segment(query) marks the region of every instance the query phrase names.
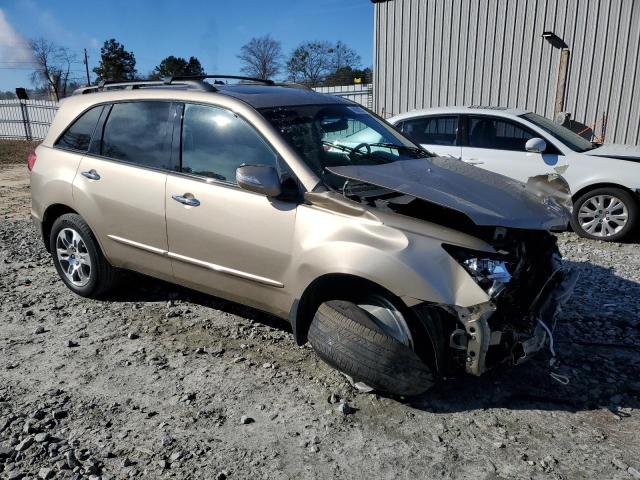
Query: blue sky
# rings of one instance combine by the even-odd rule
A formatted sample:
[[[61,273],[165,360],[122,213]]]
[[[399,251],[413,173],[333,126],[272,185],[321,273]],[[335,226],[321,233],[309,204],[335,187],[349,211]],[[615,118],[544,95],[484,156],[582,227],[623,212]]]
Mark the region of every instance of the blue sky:
[[[28,68],[28,57],[23,48],[27,39],[41,36],[77,52],[79,61],[74,66],[75,74],[83,78],[84,67],[80,60],[82,49],[88,48],[90,69],[98,64],[100,47],[106,39],[115,38],[136,56],[138,72],[145,75],[166,56],[198,57],[208,73],[238,74],[240,66],[236,56],[241,46],[253,37],[268,34],[281,42],[286,55],[301,42],[309,40],[341,40],[359,53],[365,66],[372,66],[373,6],[369,0],[207,0],[184,1],[144,0],[114,0],[103,2],[57,0],[56,2],[37,0],[0,0],[0,90],[12,90],[17,86],[31,87],[29,69],[19,70],[15,68]]]

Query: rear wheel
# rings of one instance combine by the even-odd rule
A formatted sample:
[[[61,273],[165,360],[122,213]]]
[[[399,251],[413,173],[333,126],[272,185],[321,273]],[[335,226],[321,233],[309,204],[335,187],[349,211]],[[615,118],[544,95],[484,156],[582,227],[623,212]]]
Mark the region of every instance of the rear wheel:
[[[386,296],[381,294],[370,294],[357,301],[333,300],[321,304],[311,324],[308,336],[310,343],[321,359],[347,376],[359,390],[375,390],[398,395],[415,395],[423,393],[435,383],[438,363],[433,345],[443,343],[442,338],[431,339],[432,334],[438,336],[436,329],[429,332],[422,322]]]
[[[638,207],[637,202],[629,192],[615,187],[606,187],[592,190],[579,197],[575,203],[571,221],[572,227],[576,233],[583,237],[608,241],[615,241],[623,239],[634,229],[638,220]]]
[[[117,278],[117,272],[108,262],[102,253],[94,236],[86,222],[78,214],[65,214],[56,219],[51,229],[50,238],[50,249],[54,264],[60,277],[73,292],[86,297],[97,297],[109,290],[115,285]]]

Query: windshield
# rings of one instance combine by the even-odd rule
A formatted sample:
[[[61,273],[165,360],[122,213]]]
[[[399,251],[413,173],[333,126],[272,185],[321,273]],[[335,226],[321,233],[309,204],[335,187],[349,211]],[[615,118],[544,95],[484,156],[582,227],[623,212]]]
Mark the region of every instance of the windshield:
[[[317,175],[324,179],[327,167],[354,165],[372,165],[432,156],[358,105],[305,105],[270,108],[260,110],[266,119],[271,123]]]
[[[524,118],[553,136],[564,144],[569,148],[577,152],[584,152],[595,148],[594,144],[570,130],[560,125],[545,117],[543,117],[534,113],[529,113],[521,116]]]

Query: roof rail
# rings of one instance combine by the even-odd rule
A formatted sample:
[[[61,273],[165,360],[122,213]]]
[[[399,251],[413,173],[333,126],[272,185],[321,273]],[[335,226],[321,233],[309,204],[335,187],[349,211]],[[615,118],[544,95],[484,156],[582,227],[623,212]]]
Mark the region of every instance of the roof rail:
[[[228,79],[249,81],[258,83],[262,83],[271,86],[275,85],[275,81],[268,79],[263,79],[259,78],[242,76],[232,75],[195,75],[191,76],[173,76],[169,77],[166,81],[170,83],[176,81],[194,80],[215,79]]]
[[[107,80],[100,81],[97,85],[79,88],[74,91],[72,95],[77,95],[100,92],[108,90],[125,89],[130,90],[148,87],[155,87],[164,88],[172,86],[184,86],[191,90],[195,90],[213,92],[218,91],[215,87],[199,79],[185,77],[184,79],[175,77],[163,80],[147,80],[129,81]]]

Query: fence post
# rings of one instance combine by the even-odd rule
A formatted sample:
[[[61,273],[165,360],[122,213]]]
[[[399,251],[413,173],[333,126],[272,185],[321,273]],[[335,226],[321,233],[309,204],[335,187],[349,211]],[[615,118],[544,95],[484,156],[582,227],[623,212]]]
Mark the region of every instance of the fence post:
[[[32,135],[27,106],[25,100],[19,99],[21,114],[24,127],[26,140],[32,141]]]

